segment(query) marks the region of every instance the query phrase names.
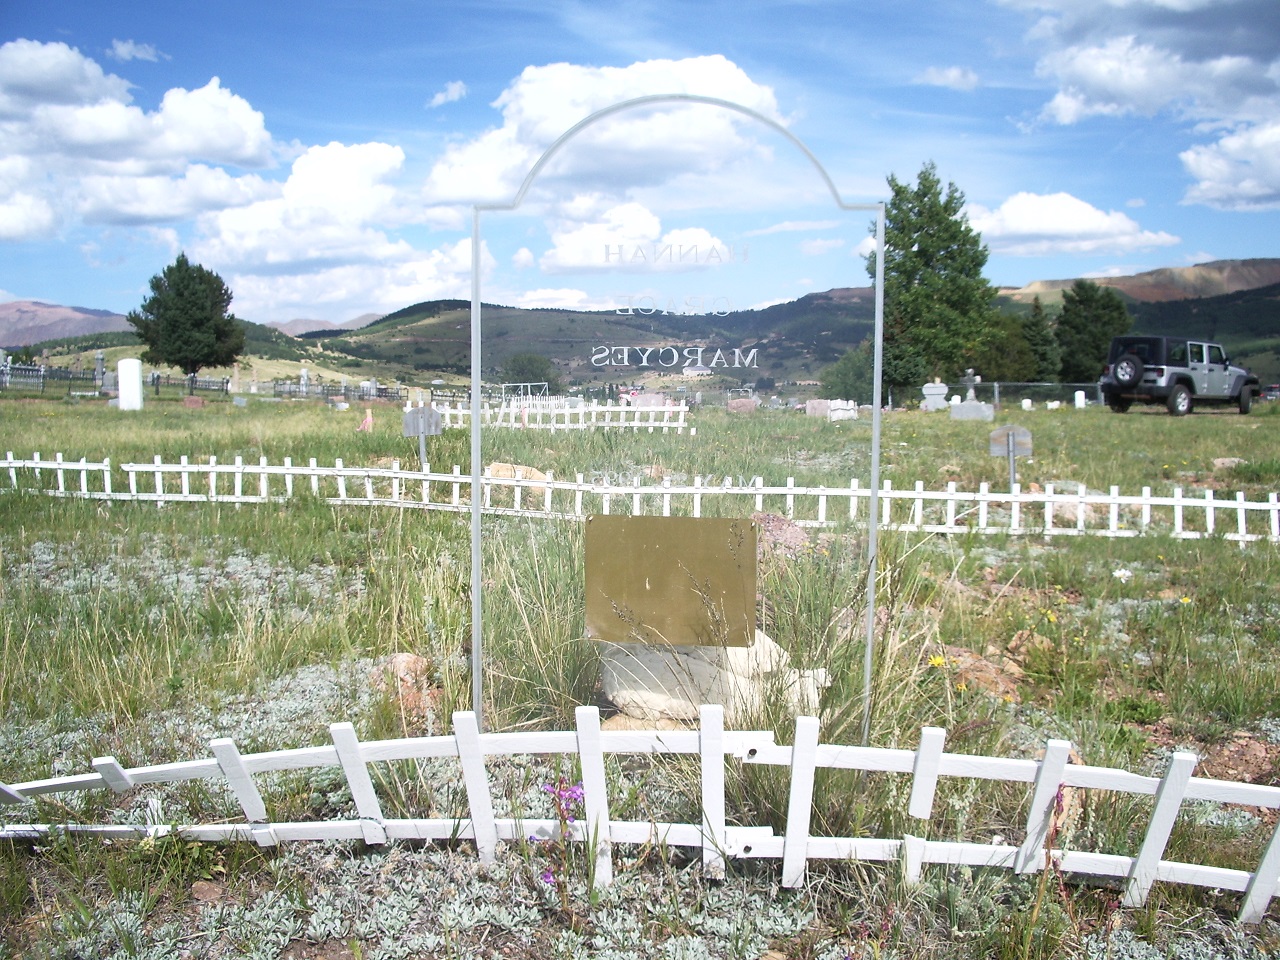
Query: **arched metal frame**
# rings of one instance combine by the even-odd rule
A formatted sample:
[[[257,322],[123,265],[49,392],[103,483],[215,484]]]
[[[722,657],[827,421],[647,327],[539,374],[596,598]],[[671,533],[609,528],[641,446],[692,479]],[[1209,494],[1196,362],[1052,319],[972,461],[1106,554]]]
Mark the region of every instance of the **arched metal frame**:
[[[542,155],[530,169],[512,201],[505,203],[477,204],[473,206],[471,253],[471,423],[470,428],[471,492],[472,701],[475,715],[483,730],[481,526],[481,332],[480,225],[482,212],[513,211],[520,207],[536,178],[564,145],[583,130],[616,113],[650,105],[687,103],[708,105],[737,112],[759,122],[785,137],[809,159],[840,210],[874,212],[876,219],[875,332],[873,378],[872,459],[870,485],[867,550],[867,576],[866,645],[863,682],[864,700],[862,739],[865,744],[869,740],[877,574],[882,370],[885,203],[847,203],[820,162],[804,143],[782,125],[752,109],[728,100],[691,94],[661,94],[622,101],[595,112],[566,131]]]

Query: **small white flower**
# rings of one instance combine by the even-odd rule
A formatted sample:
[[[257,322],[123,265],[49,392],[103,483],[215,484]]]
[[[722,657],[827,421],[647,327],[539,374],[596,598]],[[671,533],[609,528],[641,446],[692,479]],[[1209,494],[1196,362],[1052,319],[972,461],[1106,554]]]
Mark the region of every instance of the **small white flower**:
[[[1126,568],[1120,568],[1113,571],[1113,576],[1123,583],[1127,583],[1133,578],[1133,572]]]

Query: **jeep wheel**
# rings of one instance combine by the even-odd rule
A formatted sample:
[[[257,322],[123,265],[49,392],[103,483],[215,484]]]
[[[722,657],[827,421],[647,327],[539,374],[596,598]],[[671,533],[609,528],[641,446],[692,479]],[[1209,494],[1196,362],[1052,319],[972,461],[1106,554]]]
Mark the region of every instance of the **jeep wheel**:
[[[1248,386],[1241,387],[1238,403],[1239,414],[1248,414],[1251,410],[1253,398],[1253,393],[1252,388]]]
[[[1116,413],[1127,413],[1132,404],[1132,401],[1124,398],[1116,397],[1108,399],[1108,405],[1111,410]]]
[[[1177,384],[1172,389],[1168,397],[1167,404],[1169,413],[1174,416],[1183,416],[1190,412],[1192,405],[1192,398],[1190,390],[1184,384]]]
[[[1116,382],[1122,387],[1131,388],[1140,382],[1143,374],[1143,363],[1139,357],[1131,353],[1126,353],[1117,360],[1113,368],[1113,375]]]

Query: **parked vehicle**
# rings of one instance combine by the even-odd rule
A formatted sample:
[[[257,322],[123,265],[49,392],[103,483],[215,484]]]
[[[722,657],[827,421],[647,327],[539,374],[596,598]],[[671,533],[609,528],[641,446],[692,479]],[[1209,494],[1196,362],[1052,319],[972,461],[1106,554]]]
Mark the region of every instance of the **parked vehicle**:
[[[1177,337],[1131,335],[1113,338],[1099,384],[1105,400],[1112,410],[1118,413],[1126,412],[1133,403],[1165,404],[1171,415],[1181,416],[1190,412],[1194,404],[1210,403],[1235,405],[1241,414],[1247,414],[1260,391],[1258,378],[1245,369],[1232,365],[1221,344]]]

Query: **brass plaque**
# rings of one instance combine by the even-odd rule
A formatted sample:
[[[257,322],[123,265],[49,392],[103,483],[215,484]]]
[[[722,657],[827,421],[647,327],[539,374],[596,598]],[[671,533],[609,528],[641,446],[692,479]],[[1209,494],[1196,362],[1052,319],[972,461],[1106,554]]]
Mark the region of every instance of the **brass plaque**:
[[[756,623],[757,530],[749,519],[666,517],[592,516],[587,522],[585,541],[586,636],[615,643],[666,643],[682,645],[749,646],[754,642]]]

